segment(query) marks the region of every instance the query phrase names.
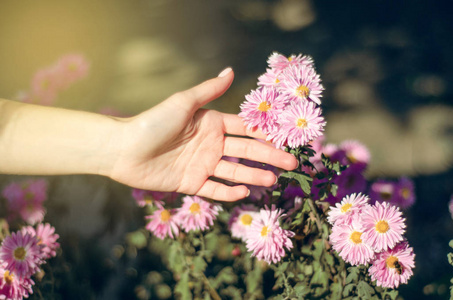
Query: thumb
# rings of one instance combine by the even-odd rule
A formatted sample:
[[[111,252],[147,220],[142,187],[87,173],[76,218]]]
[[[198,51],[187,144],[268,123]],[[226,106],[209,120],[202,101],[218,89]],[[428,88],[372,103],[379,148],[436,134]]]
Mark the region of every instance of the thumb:
[[[218,77],[210,79],[196,86],[182,92],[173,95],[171,100],[178,102],[178,106],[187,108],[187,110],[195,112],[197,110],[208,103],[224,94],[231,84],[234,78],[234,73],[230,67],[229,67],[220,72]]]

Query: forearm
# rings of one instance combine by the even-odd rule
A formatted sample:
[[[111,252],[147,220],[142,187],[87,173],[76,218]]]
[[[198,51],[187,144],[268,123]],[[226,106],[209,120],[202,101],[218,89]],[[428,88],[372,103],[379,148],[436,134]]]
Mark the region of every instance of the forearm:
[[[10,174],[47,175],[74,174],[108,174],[116,155],[113,149],[115,145],[114,134],[121,122],[109,117],[92,113],[26,104],[0,99],[0,173]]]

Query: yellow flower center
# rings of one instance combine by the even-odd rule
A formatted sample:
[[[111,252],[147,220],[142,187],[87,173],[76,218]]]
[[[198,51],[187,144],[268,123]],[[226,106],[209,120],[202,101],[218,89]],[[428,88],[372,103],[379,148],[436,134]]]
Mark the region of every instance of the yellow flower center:
[[[381,198],[385,201],[390,200],[392,195],[390,192],[380,192],[380,194]]]
[[[269,227],[265,226],[262,228],[261,235],[262,237],[263,235],[263,237],[268,235],[268,228]]]
[[[382,221],[378,221],[375,226],[377,232],[381,233],[385,233],[390,229],[389,226],[388,222],[384,220],[380,220]]]
[[[351,241],[355,243],[355,244],[359,244],[363,242],[362,241],[361,237],[362,233],[357,231],[354,231],[351,235],[350,237]]]
[[[13,253],[15,259],[23,261],[26,255],[26,251],[23,247],[19,247],[15,249]]]
[[[4,273],[4,281],[9,285],[11,285],[12,284],[14,279],[14,275],[12,274],[7,270]]]
[[[149,196],[145,196],[143,200],[144,200],[146,206],[147,205],[152,205],[153,203],[153,199]]]
[[[291,57],[292,56],[288,57],[288,61],[290,62],[294,59]]]
[[[303,98],[307,98],[310,92],[309,88],[308,87],[304,85],[300,85],[296,90],[296,96]]]
[[[401,190],[401,194],[404,199],[408,199],[410,195],[410,190],[408,188],[404,188]]]
[[[386,264],[388,268],[396,268],[396,263],[398,262],[398,258],[394,256],[389,256],[386,260]]]
[[[195,203],[192,203],[189,209],[192,214],[196,214],[200,212],[200,206],[199,204],[194,202]]]
[[[355,163],[359,162],[358,161],[354,156],[352,153],[347,153],[346,155],[349,161],[354,164]]]
[[[263,112],[267,112],[271,107],[272,106],[268,104],[267,101],[263,101],[259,104],[258,109],[259,110]]]
[[[170,219],[171,215],[169,211],[164,209],[161,213],[160,215],[161,217],[161,221],[164,222],[168,222]]]
[[[69,71],[73,71],[73,72],[78,70],[78,65],[76,63],[72,63],[68,65],[68,69]]]
[[[342,213],[346,213],[347,212],[351,209],[352,205],[351,203],[347,203],[345,204],[341,207],[341,211]]]
[[[251,215],[247,214],[245,214],[241,216],[240,221],[241,221],[243,225],[249,225],[251,224],[253,219]]]
[[[281,81],[277,78],[275,80],[276,85],[277,84]]]
[[[307,127],[307,123],[306,119],[302,118],[299,118],[297,121],[297,122],[296,126],[300,128],[304,128]]]

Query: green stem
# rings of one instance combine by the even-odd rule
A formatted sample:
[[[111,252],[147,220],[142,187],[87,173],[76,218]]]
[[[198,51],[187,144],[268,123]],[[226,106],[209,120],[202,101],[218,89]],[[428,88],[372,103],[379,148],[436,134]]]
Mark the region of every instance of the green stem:
[[[320,217],[316,208],[314,204],[312,199],[311,198],[307,198],[308,203],[315,217],[315,219],[318,229],[319,233],[323,234],[322,233],[322,223]]]

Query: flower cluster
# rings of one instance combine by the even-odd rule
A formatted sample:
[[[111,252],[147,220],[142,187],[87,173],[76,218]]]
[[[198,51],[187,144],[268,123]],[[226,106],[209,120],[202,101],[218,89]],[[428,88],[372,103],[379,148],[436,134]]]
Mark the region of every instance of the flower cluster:
[[[209,202],[197,196],[186,196],[182,198],[182,205],[178,208],[165,208],[162,201],[158,202],[154,201],[156,209],[151,215],[146,216],[146,219],[150,221],[147,223],[146,228],[157,237],[161,239],[168,237],[173,238],[179,235],[180,230],[184,230],[185,232],[196,231],[204,231],[214,224],[214,222],[219,212],[223,209],[220,205]]]
[[[52,105],[60,92],[67,89],[71,85],[77,81],[86,77],[89,71],[90,66],[83,55],[77,54],[68,54],[63,56],[54,64],[40,70],[33,77],[31,84],[31,90],[28,92],[24,92],[19,95],[20,100],[24,102],[41,104],[42,105]]]
[[[415,201],[414,184],[409,178],[405,177],[401,177],[396,181],[381,179],[378,180],[371,185],[369,193],[371,198],[378,202],[387,202],[398,206],[403,209],[406,209],[413,205]]]
[[[312,59],[307,56],[293,55],[288,58],[278,53],[273,53],[268,60],[269,67],[266,73],[258,78],[258,88],[245,96],[246,100],[241,106],[240,114],[248,128],[258,128],[268,135],[267,139],[275,143],[277,147],[288,146],[294,148],[306,145],[311,141],[322,135],[326,123],[321,115],[320,100],[323,89],[319,75],[315,71]]]
[[[378,202],[374,205],[369,205],[369,197],[360,193],[347,196],[333,207],[328,214],[328,221],[333,226],[330,241],[334,250],[347,262],[353,265],[365,265],[371,262],[372,266],[368,269],[372,279],[376,280],[377,284],[383,287],[396,288],[401,283],[406,283],[413,273],[415,255],[412,248],[408,244],[403,235],[405,231],[405,220],[398,208],[386,202],[382,203]]]
[[[39,223],[36,228],[31,226],[23,227],[20,231],[14,232],[3,240],[0,249],[0,299],[14,299],[12,300],[27,298],[33,292],[32,289],[34,282],[31,278],[34,274],[40,271],[40,267],[46,260],[56,256],[56,251],[59,247],[58,239],[59,235],[55,233],[55,229],[49,224],[45,224]]]

